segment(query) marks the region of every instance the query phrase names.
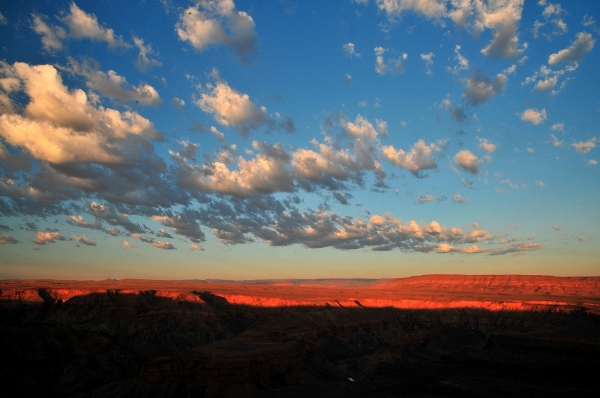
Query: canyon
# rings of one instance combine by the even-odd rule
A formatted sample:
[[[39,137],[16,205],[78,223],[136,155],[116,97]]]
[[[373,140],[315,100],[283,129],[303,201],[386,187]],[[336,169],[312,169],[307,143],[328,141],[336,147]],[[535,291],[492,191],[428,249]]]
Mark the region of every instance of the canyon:
[[[4,364],[0,377],[6,391],[15,391],[14,396],[121,397],[325,397],[526,396],[586,396],[600,393],[594,370],[600,368],[600,277],[565,277],[518,275],[428,275],[397,279],[315,279],[235,281],[211,280],[170,281],[133,279],[94,281],[32,280],[0,280],[0,347]]]

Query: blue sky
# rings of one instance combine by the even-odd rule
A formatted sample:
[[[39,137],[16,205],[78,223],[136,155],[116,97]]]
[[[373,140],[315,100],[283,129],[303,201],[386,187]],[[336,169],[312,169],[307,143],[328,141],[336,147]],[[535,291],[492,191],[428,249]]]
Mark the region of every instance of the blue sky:
[[[346,277],[397,277],[432,273],[598,275],[600,270],[599,166],[600,80],[597,76],[600,5],[597,1],[447,0],[244,1],[218,0],[185,1],[157,0],[123,2],[83,1],[0,2],[0,278],[101,279],[105,278],[224,279]]]

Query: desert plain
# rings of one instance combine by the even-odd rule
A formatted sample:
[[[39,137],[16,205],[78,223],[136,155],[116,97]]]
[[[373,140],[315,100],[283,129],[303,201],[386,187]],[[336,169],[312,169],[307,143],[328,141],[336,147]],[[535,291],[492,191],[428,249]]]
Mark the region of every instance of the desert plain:
[[[0,280],[0,349],[5,364],[0,372],[0,380],[8,396],[119,397],[323,397],[596,396],[600,391],[596,370],[600,368],[600,277],[565,277],[518,275],[428,275],[397,279],[314,279],[233,281],[213,280],[147,280],[135,279],[92,281],[36,280]]]

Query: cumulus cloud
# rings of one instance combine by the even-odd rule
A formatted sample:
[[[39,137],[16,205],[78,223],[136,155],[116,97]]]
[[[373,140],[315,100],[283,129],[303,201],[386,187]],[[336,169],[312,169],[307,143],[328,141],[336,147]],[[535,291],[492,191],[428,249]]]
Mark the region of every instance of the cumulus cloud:
[[[463,107],[459,105],[455,105],[448,99],[444,99],[442,102],[440,107],[443,109],[447,109],[450,113],[452,120],[459,123],[463,123],[467,121],[468,117]]]
[[[84,216],[75,216],[71,215],[67,221],[70,225],[97,230],[101,230],[103,229],[102,225],[98,220],[90,222],[86,222],[83,217]]]
[[[596,145],[597,139],[598,138],[594,137],[587,141],[581,141],[573,143],[572,145],[576,150],[577,152],[582,153],[587,153],[591,151]]]
[[[492,29],[493,38],[489,45],[481,50],[484,55],[496,58],[504,58],[513,59],[521,55],[525,49],[519,48],[517,30],[522,13],[524,0],[505,0],[501,1],[495,1],[486,3],[480,2],[475,3],[478,9],[478,13],[474,28],[477,33],[486,28]]]
[[[594,159],[590,159],[587,161],[587,165],[590,166],[594,166],[598,165],[598,161]]]
[[[464,198],[459,194],[454,194],[453,197],[452,201],[455,203],[460,204],[466,203],[470,200]]]
[[[446,243],[442,243],[434,250],[438,253],[456,253],[475,254],[487,252],[487,250],[479,248],[478,246],[474,244],[468,247],[454,247]]]
[[[494,96],[504,90],[508,78],[500,72],[493,81],[492,81],[480,71],[475,71],[470,78],[466,79],[466,86],[463,91],[463,96],[470,105],[478,105],[487,101]]]
[[[20,242],[12,236],[8,234],[0,233],[0,244],[16,244]]]
[[[569,62],[576,63],[581,62],[585,54],[591,51],[595,43],[595,39],[593,39],[592,35],[586,32],[579,32],[576,39],[569,47],[558,52],[550,55],[548,61],[548,65],[555,65],[562,62]]]
[[[381,76],[383,76],[389,73],[395,74],[404,72],[402,61],[407,59],[408,55],[407,53],[402,53],[399,57],[395,59],[391,58],[386,60],[384,58],[384,54],[390,50],[379,46],[374,49],[376,57],[375,71]]]
[[[86,85],[91,89],[96,90],[102,95],[109,98],[117,99],[123,103],[131,101],[137,104],[155,106],[159,105],[162,101],[158,93],[153,87],[148,84],[143,83],[134,87],[129,84],[125,78],[119,75],[114,71],[103,72],[96,67],[86,64],[80,64],[74,60],[71,60],[71,72],[84,76],[88,79]]]
[[[54,243],[58,240],[62,241],[67,240],[62,236],[61,236],[59,232],[56,231],[52,232],[46,232],[38,231],[36,235],[35,239],[33,242],[39,245],[44,245],[47,243]]]
[[[97,106],[81,89],[69,90],[64,84],[56,69],[50,65],[31,66],[24,63],[16,63],[12,66],[0,64],[0,72],[18,76],[18,85],[11,87],[11,92],[25,92],[31,100],[24,109],[24,115],[16,114],[4,114],[0,116],[0,135],[12,146],[25,148],[34,158],[56,164],[75,162],[96,163],[110,165],[127,165],[131,159],[129,155],[135,145],[134,136],[139,138],[137,142],[160,140],[161,136],[150,121],[131,111],[122,112]]]
[[[72,238],[76,240],[85,245],[90,246],[96,246],[96,242],[91,241],[86,235],[79,236],[73,235],[72,234]]]
[[[486,139],[480,139],[479,142],[480,142],[479,147],[489,153],[491,153],[495,151],[497,147],[495,144],[491,143]]]
[[[115,36],[113,29],[101,27],[95,15],[93,14],[88,14],[82,10],[73,2],[70,7],[69,12],[63,19],[64,23],[69,27],[69,37],[80,39],[87,39],[106,42],[111,47],[116,47],[121,46],[126,47],[129,45],[124,42],[121,36]]]
[[[200,251],[204,251],[204,248],[201,248],[203,247],[197,244],[191,244],[190,246],[190,250]]]
[[[464,170],[474,174],[477,174],[483,162],[475,156],[471,151],[467,150],[461,150],[455,155],[454,160],[456,164],[457,164]]]
[[[521,120],[527,122],[537,125],[543,123],[547,118],[547,116],[545,108],[541,110],[530,108],[524,111],[520,116]]]
[[[436,55],[432,52],[431,52],[424,54],[420,54],[421,59],[425,62],[426,74],[432,74],[432,72],[431,68],[433,64],[433,59]]]
[[[447,12],[445,4],[437,0],[375,0],[379,9],[385,11],[390,18],[400,17],[403,12],[410,11],[423,15],[429,18],[435,18],[439,19],[445,16]]]
[[[393,146],[382,146],[381,148],[383,156],[391,163],[397,167],[405,169],[409,171],[415,176],[420,178],[423,177],[423,170],[437,169],[437,165],[433,156],[434,153],[440,154],[445,146],[445,141],[440,141],[427,145],[424,140],[420,140],[411,147],[410,153],[400,149],[396,150]]]
[[[242,64],[249,64],[258,54],[257,39],[254,20],[246,12],[237,10],[232,0],[199,0],[197,4],[184,10],[180,16],[175,28],[180,40],[188,42],[198,51],[203,51],[214,45],[224,45],[230,48],[236,55]]]
[[[156,248],[166,250],[174,250],[175,248],[171,243],[162,241],[153,241],[155,242],[151,242],[150,245]]]
[[[354,57],[360,57],[360,53],[356,52],[355,50],[355,46],[353,43],[349,42],[349,43],[343,45],[342,48],[343,50],[346,55],[347,56],[351,58]]]
[[[160,66],[163,64],[152,57],[155,53],[153,50],[151,45],[146,45],[143,39],[134,36],[133,39],[134,44],[138,49],[139,53],[136,62],[136,66],[141,72],[145,72],[152,67],[156,66]]]
[[[52,26],[47,24],[42,16],[36,15],[34,13],[33,18],[32,27],[37,34],[41,36],[43,47],[46,51],[51,52],[62,49],[63,45],[62,41],[67,37],[66,32],[64,28],[60,27]]]
[[[175,233],[189,238],[192,242],[197,243],[204,241],[205,237],[193,215],[189,214],[177,214],[169,213],[166,215],[156,215],[152,217],[152,219],[159,222],[166,227],[171,227]]]
[[[268,116],[265,106],[258,107],[251,101],[249,95],[240,93],[233,89],[223,80],[219,76],[217,71],[214,69],[212,75],[216,83],[207,83],[196,103],[203,111],[212,114],[217,122],[221,125],[238,129],[242,135],[247,136],[251,130],[254,130],[266,124]]]
[[[554,147],[558,147],[563,145],[564,143],[564,141],[560,140],[553,134],[551,134],[551,136],[553,144]]]

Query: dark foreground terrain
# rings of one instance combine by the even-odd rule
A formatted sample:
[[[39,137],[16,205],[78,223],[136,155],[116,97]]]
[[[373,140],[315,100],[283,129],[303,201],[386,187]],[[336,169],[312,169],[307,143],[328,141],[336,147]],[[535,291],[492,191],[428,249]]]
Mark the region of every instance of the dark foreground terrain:
[[[39,300],[0,300],[0,349],[2,360],[0,375],[3,396],[27,397],[349,397],[519,397],[600,396],[600,317],[588,313],[584,307],[565,310],[495,311],[480,308],[416,309],[345,307],[339,305],[266,307],[230,304],[224,298],[209,292],[196,291],[189,295],[161,295],[152,290],[129,293],[114,291],[77,295],[63,302],[52,297],[42,288],[37,293]]]

